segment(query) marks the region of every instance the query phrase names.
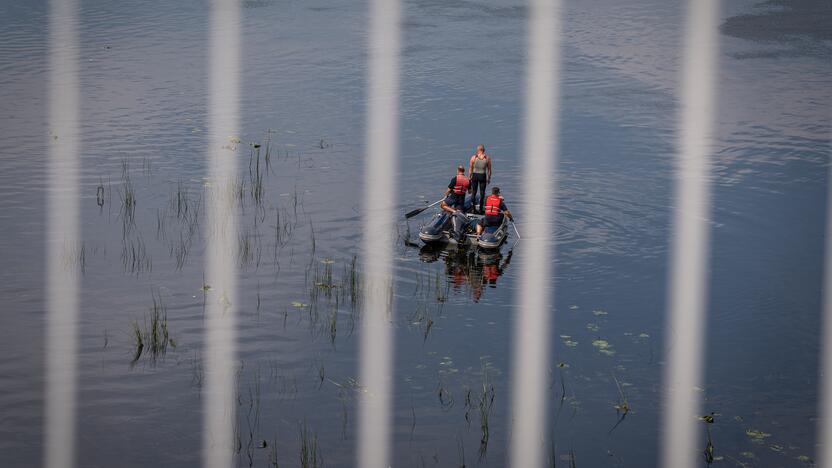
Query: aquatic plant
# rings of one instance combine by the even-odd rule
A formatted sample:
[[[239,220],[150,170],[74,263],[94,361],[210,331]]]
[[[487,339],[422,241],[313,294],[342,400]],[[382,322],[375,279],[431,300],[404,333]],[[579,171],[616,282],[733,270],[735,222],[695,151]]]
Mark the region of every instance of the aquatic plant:
[[[304,421],[300,427],[300,464],[301,468],[317,468],[323,465],[318,452],[318,443],[317,434],[308,428],[306,421]]]
[[[149,314],[144,321],[144,328],[135,320],[131,322],[131,335],[133,339],[133,343],[134,351],[131,365],[135,364],[144,354],[150,357],[151,363],[155,363],[159,358],[165,355],[169,346],[175,348],[176,344],[169,332],[167,322],[167,309],[160,295],[154,292],[152,295],[152,304],[149,310]]]

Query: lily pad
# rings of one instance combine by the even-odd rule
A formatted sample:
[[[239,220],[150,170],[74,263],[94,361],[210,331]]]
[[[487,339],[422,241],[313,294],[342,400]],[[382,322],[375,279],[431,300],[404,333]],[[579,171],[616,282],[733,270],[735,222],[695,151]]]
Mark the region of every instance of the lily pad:
[[[609,356],[615,355],[615,352],[611,345],[605,340],[601,339],[593,340],[592,345],[598,349],[600,353]]]
[[[592,345],[600,349],[606,349],[610,347],[608,341],[601,339],[595,339],[597,340],[593,340]]]
[[[754,429],[747,429],[746,434],[752,441],[758,443],[762,443],[764,439],[770,437],[771,435],[770,433],[766,433],[762,431]]]
[[[576,347],[578,344],[578,342],[571,339],[571,336],[567,335],[560,335],[561,338],[566,346],[571,347]]]

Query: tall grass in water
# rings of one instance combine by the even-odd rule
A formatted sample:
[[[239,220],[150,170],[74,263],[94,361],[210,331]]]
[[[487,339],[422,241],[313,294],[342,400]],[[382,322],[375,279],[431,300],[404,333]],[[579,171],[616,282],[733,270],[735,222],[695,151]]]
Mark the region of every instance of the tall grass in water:
[[[132,360],[131,365],[135,364],[141,357],[144,349],[144,333],[136,320],[131,323],[131,335],[134,341],[134,351]]]
[[[317,434],[309,429],[305,421],[300,425],[300,464],[301,468],[317,468],[323,465],[322,461],[318,452],[318,445]]]
[[[163,303],[160,295],[154,294],[153,301],[149,316],[150,326],[148,334],[149,338],[149,350],[153,359],[166,353],[168,345],[176,346],[170,337],[167,325],[167,311],[166,307]]]
[[[478,405],[479,414],[480,418],[481,440],[479,451],[480,460],[482,460],[487,452],[487,448],[490,435],[489,426],[489,419],[495,398],[495,389],[489,378],[488,369],[488,363],[482,363],[482,378],[481,389]]]
[[[152,271],[152,259],[148,254],[143,240],[138,235],[135,239],[127,238],[124,239],[122,245],[121,259],[125,273],[129,273],[138,275],[142,273],[148,273]]]
[[[121,204],[121,208],[120,213],[122,218],[123,232],[125,238],[135,224],[135,210],[137,202],[135,193],[130,176],[129,162],[126,160],[122,160],[122,186],[120,190]]]
[[[171,337],[168,329],[167,320],[167,309],[161,297],[158,293],[152,293],[152,303],[148,314],[143,323],[143,327],[136,321],[131,322],[131,333],[134,343],[134,351],[131,365],[135,364],[144,355],[149,356],[151,363],[154,363],[160,358],[165,355],[169,347],[175,347],[176,343]]]
[[[249,170],[250,184],[251,186],[250,193],[252,200],[256,206],[260,206],[264,198],[264,192],[263,173],[260,168],[260,151],[261,145],[254,143],[250,153]]]

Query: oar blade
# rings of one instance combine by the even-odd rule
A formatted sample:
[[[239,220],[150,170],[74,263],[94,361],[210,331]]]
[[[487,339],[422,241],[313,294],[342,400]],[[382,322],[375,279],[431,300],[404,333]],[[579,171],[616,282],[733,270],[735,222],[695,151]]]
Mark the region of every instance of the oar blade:
[[[419,208],[411,211],[405,214],[405,218],[409,219],[419,214],[428,208],[426,207],[422,207],[424,208]]]

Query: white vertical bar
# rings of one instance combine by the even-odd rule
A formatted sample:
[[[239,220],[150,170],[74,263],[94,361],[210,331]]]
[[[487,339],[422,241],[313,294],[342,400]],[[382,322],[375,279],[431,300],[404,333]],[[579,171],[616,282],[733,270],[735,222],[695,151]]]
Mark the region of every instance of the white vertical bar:
[[[204,358],[205,362],[203,453],[203,465],[210,468],[225,468],[232,466],[236,387],[235,372],[236,346],[235,316],[237,307],[236,278],[237,224],[232,186],[237,171],[236,154],[228,149],[230,137],[238,135],[238,124],[240,52],[240,2],[236,0],[212,0],[211,7],[209,85],[210,89],[209,116],[209,178],[211,182],[211,196],[208,207],[209,235],[206,263],[206,282],[212,288],[206,305]]]
[[[394,211],[396,191],[393,182],[397,171],[399,77],[400,5],[398,0],[370,0],[369,61],[368,68],[367,109],[368,113],[366,135],[367,157],[365,162],[364,189],[364,232],[363,239],[364,291],[362,333],[360,349],[360,381],[364,388],[359,404],[359,436],[356,465],[365,468],[387,468],[390,462],[392,381],[393,341],[391,324],[392,252],[395,215]]]
[[[75,0],[51,0],[49,15],[49,38],[50,44],[49,67],[49,179],[47,233],[47,280],[46,369],[45,390],[46,404],[44,456],[46,468],[75,466],[77,374],[77,334],[79,311],[79,268],[71,258],[77,256],[80,245],[78,176],[80,163],[80,116],[79,101],[77,7]]]
[[[547,432],[547,381],[550,345],[555,245],[550,234],[554,230],[555,216],[556,171],[559,157],[559,129],[562,3],[558,0],[532,0],[529,15],[529,52],[527,68],[523,146],[523,171],[524,233],[522,254],[521,286],[516,305],[518,323],[515,327],[512,390],[512,423],[510,457],[510,466],[517,468],[543,467]]]
[[[821,357],[819,399],[819,419],[817,423],[817,450],[816,457],[819,468],[832,468],[832,160],[830,160],[828,172],[827,185],[826,235],[823,289],[823,305],[821,347]]]
[[[701,397],[695,387],[703,386],[704,334],[706,320],[708,259],[709,253],[709,222],[711,197],[709,182],[709,159],[714,113],[715,66],[717,47],[717,24],[718,0],[689,0],[685,41],[678,137],[679,146],[669,295],[668,299],[669,315],[666,329],[665,352],[667,356],[664,372],[663,442],[661,456],[661,466],[669,468],[691,468],[700,461],[697,449],[701,448],[697,416],[701,411]]]

